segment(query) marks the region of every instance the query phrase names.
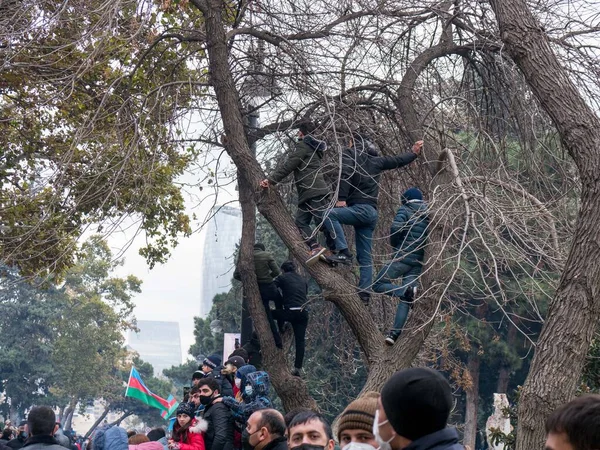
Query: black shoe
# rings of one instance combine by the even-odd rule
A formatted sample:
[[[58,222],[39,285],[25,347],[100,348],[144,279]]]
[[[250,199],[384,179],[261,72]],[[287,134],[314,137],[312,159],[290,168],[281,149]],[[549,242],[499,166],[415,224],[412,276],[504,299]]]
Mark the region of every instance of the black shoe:
[[[291,374],[292,376],[301,377],[301,369],[297,368],[293,368],[295,369],[292,369]]]
[[[404,294],[403,298],[408,304],[412,306],[417,295],[417,287],[415,286],[414,286],[407,288]]]
[[[359,292],[358,294],[361,299],[361,300],[365,306],[368,306],[370,302],[371,294],[367,292]]]
[[[338,264],[342,264],[351,265],[352,263],[352,255],[348,255],[345,253],[339,253],[335,254],[331,254],[331,255],[326,257],[328,260]]]
[[[392,330],[386,335],[385,342],[386,344],[391,346],[394,345],[394,344],[401,334],[401,331],[396,331]]]

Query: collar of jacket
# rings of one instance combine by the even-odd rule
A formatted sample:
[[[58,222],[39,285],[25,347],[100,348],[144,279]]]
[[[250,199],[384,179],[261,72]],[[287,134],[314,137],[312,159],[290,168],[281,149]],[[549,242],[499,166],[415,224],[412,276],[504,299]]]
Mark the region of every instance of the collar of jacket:
[[[46,435],[35,435],[37,436],[32,436],[27,439],[23,447],[27,447],[27,446],[40,443],[44,444],[53,445],[59,445],[58,441],[52,436]]]
[[[278,437],[269,442],[262,450],[270,450],[274,449],[278,445],[283,442],[287,442],[286,438],[282,436],[280,437]]]
[[[459,437],[456,429],[452,427],[449,427],[422,437],[414,441],[403,450],[436,450],[462,448],[458,446]]]

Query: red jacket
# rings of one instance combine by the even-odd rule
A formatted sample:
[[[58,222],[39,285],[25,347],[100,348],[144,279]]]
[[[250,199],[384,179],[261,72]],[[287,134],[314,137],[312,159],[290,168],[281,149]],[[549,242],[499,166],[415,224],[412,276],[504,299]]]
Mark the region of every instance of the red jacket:
[[[179,444],[180,450],[205,450],[205,447],[203,434],[208,428],[208,423],[204,419],[198,418],[194,418],[191,425],[189,429],[188,429],[186,442],[180,441]]]

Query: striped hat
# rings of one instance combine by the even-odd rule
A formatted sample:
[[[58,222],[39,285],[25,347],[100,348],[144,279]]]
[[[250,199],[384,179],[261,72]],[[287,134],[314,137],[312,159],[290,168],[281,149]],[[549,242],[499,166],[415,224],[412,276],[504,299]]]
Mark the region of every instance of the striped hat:
[[[340,439],[342,431],[350,429],[359,429],[367,431],[371,433],[373,429],[373,423],[378,405],[379,393],[371,391],[350,403],[342,413],[339,420],[338,427],[338,442]]]

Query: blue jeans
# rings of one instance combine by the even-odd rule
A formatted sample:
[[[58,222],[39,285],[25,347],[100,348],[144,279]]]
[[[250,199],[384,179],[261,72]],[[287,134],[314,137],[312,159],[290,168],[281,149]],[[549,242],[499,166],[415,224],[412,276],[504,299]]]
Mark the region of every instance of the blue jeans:
[[[373,286],[373,290],[378,293],[382,293],[390,296],[400,298],[400,302],[397,308],[394,324],[392,330],[396,332],[401,331],[407,319],[409,308],[409,304],[403,300],[406,290],[415,285],[422,270],[422,266],[409,264],[403,262],[399,259],[395,259],[384,266],[377,275],[376,280]],[[402,285],[393,284],[391,280],[402,278]]]
[[[348,245],[342,228],[342,224],[355,226],[355,233],[357,260],[359,264],[360,273],[359,284],[359,288],[364,291],[369,290],[372,284],[372,239],[378,217],[377,209],[367,204],[358,204],[352,206],[330,209],[328,217],[330,219],[334,233],[333,237],[336,250],[340,251],[348,249]]]

